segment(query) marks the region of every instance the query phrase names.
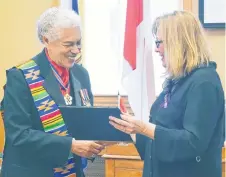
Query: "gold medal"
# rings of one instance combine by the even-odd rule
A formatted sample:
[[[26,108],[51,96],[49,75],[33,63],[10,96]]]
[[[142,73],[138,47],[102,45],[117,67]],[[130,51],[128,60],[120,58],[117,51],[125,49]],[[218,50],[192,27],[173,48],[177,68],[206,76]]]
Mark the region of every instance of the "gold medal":
[[[72,98],[68,93],[66,94],[65,94],[64,98],[66,105],[72,105]]]

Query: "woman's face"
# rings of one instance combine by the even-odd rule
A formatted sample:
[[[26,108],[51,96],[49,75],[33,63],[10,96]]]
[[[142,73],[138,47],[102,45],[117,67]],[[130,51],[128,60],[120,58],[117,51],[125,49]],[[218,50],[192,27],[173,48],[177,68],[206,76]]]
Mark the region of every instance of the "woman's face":
[[[162,66],[166,68],[166,59],[164,53],[164,46],[162,38],[158,32],[157,35],[155,43],[156,45],[155,52],[159,53],[160,57],[161,57],[162,65]]]

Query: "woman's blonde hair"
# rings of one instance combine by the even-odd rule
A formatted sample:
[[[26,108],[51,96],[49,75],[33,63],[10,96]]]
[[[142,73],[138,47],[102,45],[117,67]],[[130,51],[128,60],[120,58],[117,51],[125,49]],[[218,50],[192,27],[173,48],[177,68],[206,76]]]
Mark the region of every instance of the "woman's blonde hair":
[[[167,72],[171,77],[176,78],[181,77],[185,74],[189,73],[195,68],[203,64],[208,64],[210,59],[210,55],[203,29],[200,22],[195,17],[192,13],[184,11],[175,11],[172,13],[168,14],[158,17],[155,21],[152,28],[153,35],[156,37],[160,36],[163,42],[166,61],[167,67]]]

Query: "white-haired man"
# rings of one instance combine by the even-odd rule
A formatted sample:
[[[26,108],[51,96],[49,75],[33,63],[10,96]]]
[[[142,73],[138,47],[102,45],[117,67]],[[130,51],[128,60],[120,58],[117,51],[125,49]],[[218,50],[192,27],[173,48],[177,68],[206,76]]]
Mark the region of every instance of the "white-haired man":
[[[57,177],[68,176],[84,177],[83,169],[87,164],[85,159],[99,153],[103,148],[103,146],[91,141],[78,141],[69,136],[62,116],[57,105],[93,105],[93,97],[88,72],[81,66],[74,63],[80,57],[81,51],[81,31],[79,17],[74,11],[56,8],[50,8],[41,15],[37,25],[37,30],[39,39],[44,46],[44,50],[33,58],[20,65],[13,67],[7,71],[7,82],[5,88],[4,98],[2,105],[4,112],[4,121],[6,136],[2,169],[2,177]]]

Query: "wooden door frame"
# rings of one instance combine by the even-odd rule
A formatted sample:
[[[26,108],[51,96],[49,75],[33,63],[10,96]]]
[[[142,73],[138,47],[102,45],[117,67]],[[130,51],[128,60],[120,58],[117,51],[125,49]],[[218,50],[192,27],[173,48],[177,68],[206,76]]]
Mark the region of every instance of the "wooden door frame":
[[[183,10],[190,11],[192,12],[193,8],[192,7],[193,5],[192,0],[183,0]]]

